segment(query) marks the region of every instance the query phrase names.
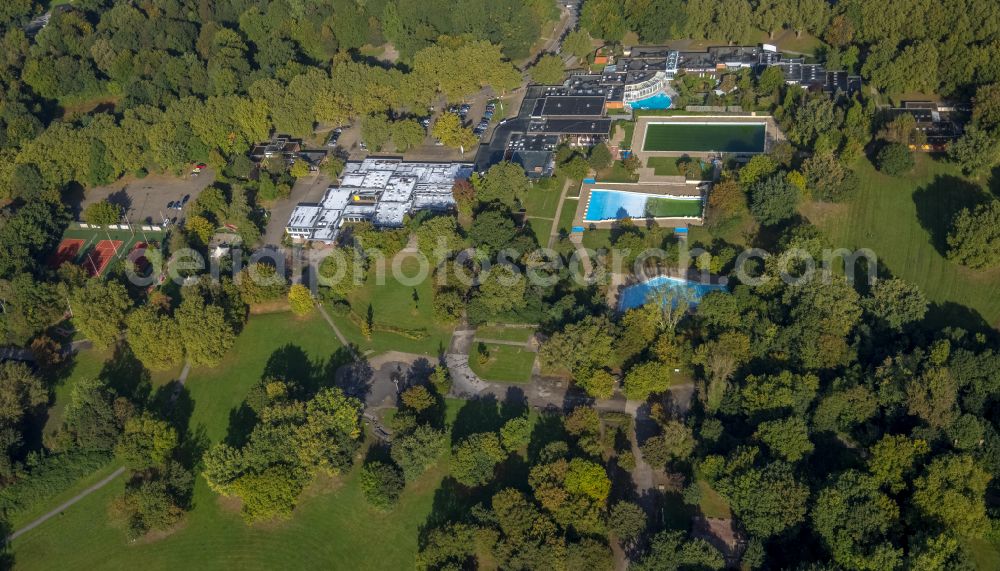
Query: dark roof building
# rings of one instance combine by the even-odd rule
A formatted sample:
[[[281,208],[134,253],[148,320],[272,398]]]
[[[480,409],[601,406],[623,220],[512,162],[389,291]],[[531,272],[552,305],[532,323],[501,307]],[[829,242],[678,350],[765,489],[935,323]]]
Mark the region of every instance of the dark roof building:
[[[910,150],[941,152],[946,150],[948,144],[958,139],[963,133],[962,123],[956,113],[951,107],[941,106],[936,103],[928,101],[905,101],[901,107],[888,108],[881,111],[885,120],[892,120],[904,114],[912,115],[916,123],[915,130],[909,143]]]
[[[563,86],[529,86],[516,118],[506,119],[497,126],[490,142],[480,146],[475,162],[476,171],[483,172],[494,164],[506,160],[521,164],[530,177],[549,176],[554,168],[554,150],[562,141],[574,146],[589,146],[606,140],[610,133],[612,121],[604,116],[608,95],[615,93],[614,88],[600,85],[600,76],[572,76]]]

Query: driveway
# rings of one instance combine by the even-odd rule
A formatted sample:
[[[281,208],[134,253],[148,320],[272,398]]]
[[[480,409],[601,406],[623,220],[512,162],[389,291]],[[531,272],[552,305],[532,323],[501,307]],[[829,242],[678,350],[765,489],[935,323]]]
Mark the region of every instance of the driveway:
[[[334,181],[324,173],[312,173],[307,176],[297,180],[288,198],[276,201],[271,207],[266,230],[263,239],[266,246],[280,247],[283,236],[292,211],[298,203],[316,203],[320,201],[328,188]]]

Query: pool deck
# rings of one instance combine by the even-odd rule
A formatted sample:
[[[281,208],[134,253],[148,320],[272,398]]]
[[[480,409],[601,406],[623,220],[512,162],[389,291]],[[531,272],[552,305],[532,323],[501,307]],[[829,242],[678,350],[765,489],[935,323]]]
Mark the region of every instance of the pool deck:
[[[573,221],[573,227],[583,227],[587,230],[594,229],[611,229],[619,220],[589,221],[584,219],[590,200],[591,190],[613,190],[665,196],[698,196],[704,199],[706,191],[701,188],[705,184],[694,181],[688,182],[659,182],[620,183],[602,182],[586,182],[582,183],[576,212]],[[682,218],[637,218],[632,220],[651,220],[661,227],[686,227],[690,225],[699,226],[703,224],[703,218],[686,217]],[[582,235],[578,233],[573,235],[582,239]]]
[[[785,137],[772,117],[768,115],[754,114],[746,115],[702,115],[640,116],[636,121],[632,144],[632,151],[638,157],[642,164],[646,165],[649,157],[676,157],[685,156],[706,158],[719,155],[718,152],[679,151],[648,151],[644,149],[648,125],[652,123],[735,123],[766,124],[764,149],[766,153],[776,143],[785,140]],[[739,153],[744,155],[757,153]]]

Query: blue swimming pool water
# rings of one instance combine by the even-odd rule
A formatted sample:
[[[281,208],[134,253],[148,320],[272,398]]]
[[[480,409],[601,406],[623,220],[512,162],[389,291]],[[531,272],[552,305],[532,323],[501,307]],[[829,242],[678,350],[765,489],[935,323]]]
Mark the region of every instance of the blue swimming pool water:
[[[669,109],[671,105],[671,98],[664,93],[661,92],[646,98],[638,100],[629,104],[632,109],[652,110]]]
[[[689,300],[692,306],[696,305],[703,296],[713,291],[727,291],[726,286],[717,284],[703,284],[691,282],[682,279],[664,276],[658,276],[641,283],[626,287],[621,292],[618,305],[621,312],[644,305],[650,301],[650,295],[662,288],[679,289],[687,290]]]
[[[602,190],[591,190],[588,208],[584,220],[591,221],[612,220],[626,218],[641,218],[645,216],[645,208],[648,196],[642,194]]]

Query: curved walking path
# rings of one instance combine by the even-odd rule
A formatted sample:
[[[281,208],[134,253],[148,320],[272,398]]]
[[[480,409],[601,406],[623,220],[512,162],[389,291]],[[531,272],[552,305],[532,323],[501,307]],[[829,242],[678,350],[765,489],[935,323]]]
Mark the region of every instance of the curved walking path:
[[[87,488],[55,508],[32,521],[20,529],[13,532],[7,538],[8,542],[13,540],[44,523],[48,520],[64,511],[89,495],[99,490],[116,479],[125,472],[125,467],[120,467],[112,473],[100,481]],[[191,363],[186,361],[184,366],[177,379],[178,385],[177,389],[171,397],[172,402],[176,400],[191,370]]]
[[[83,499],[92,493],[102,488],[124,473],[126,467],[120,467],[111,474],[105,478],[84,490],[59,506],[36,519],[8,536],[7,540],[11,541],[44,523]]]

